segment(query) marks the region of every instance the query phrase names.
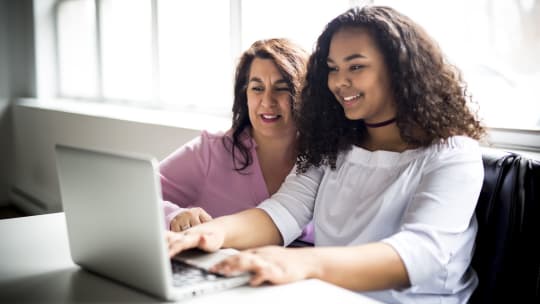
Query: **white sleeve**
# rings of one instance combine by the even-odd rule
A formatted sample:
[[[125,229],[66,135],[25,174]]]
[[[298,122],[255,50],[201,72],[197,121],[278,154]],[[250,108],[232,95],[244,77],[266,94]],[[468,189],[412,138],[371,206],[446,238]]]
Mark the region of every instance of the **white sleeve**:
[[[312,219],[315,201],[318,189],[322,178],[324,174],[324,169],[312,167],[307,172],[300,174],[290,173],[278,191],[271,197],[260,204],[257,208],[263,209],[272,219],[282,236],[285,247],[301,235],[303,227]]]
[[[382,241],[391,245],[398,252],[406,267],[412,286],[422,286],[427,289],[444,289],[449,280],[459,280],[468,268],[472,254],[476,232],[476,223],[473,218],[475,208],[480,192],[484,174],[480,150],[477,145],[465,145],[464,147],[440,151],[432,158],[422,174],[421,180],[404,215],[400,232]]]

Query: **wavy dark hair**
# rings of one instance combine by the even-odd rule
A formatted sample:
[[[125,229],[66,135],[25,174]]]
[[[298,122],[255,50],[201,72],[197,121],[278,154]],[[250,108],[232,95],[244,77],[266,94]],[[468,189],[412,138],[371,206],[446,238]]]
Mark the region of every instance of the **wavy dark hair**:
[[[306,82],[301,94],[302,104],[298,117],[297,126],[299,133],[299,155],[297,161],[297,172],[304,172],[311,166],[329,165],[334,170],[339,152],[348,150],[355,144],[361,143],[365,138],[367,130],[362,120],[350,120],[345,117],[343,109],[329,89],[327,84],[328,76],[327,60],[331,39],[336,32],[344,28],[366,28],[371,35],[384,58],[390,78],[391,86],[397,105],[396,122],[403,140],[411,146],[422,147],[455,135],[465,135],[478,140],[486,133],[477,117],[477,113],[469,108],[471,100],[459,70],[448,62],[436,42],[417,24],[406,16],[389,7],[375,6],[365,6],[350,9],[329,22],[319,37],[314,51],[309,60]]]
[[[294,120],[296,120],[296,110],[298,106],[299,98],[307,67],[308,53],[302,48],[288,39],[280,38],[255,41],[241,56],[237,65],[235,76],[232,124],[232,138],[223,137],[223,143],[232,155],[233,163],[235,171],[242,171],[251,165],[253,160],[249,151],[251,147],[246,145],[241,137],[245,129],[252,126],[249,117],[246,92],[248,84],[251,65],[255,58],[266,59],[272,60],[280,73],[289,87],[291,98],[291,108]]]

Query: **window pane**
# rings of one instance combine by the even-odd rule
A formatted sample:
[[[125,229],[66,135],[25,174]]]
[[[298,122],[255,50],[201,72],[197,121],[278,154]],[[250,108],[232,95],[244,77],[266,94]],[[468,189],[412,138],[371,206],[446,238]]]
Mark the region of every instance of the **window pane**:
[[[66,97],[80,97],[91,98],[97,96],[97,79],[96,70],[97,62],[96,58],[95,29],[95,8],[93,0],[80,0],[76,1],[64,1],[59,4],[57,14],[58,12],[57,27],[58,25],[59,81],[60,95]]]
[[[103,94],[106,99],[137,100],[150,101],[153,97],[152,91],[153,83],[151,22],[151,0],[101,0],[101,30],[103,85]]]
[[[309,52],[311,52],[318,36],[322,33],[324,26],[335,17],[349,8],[349,0],[335,0],[331,1],[317,0],[274,0],[270,1],[264,0],[251,0],[249,1],[242,1],[242,50],[247,49],[254,41],[265,38],[274,38],[279,37],[288,38],[298,43],[302,46]]]
[[[200,109],[230,110],[233,98],[232,77],[234,73],[232,65],[230,31],[230,10],[229,1],[217,0],[193,1],[158,0],[160,77],[160,97],[167,105],[193,106]]]
[[[486,124],[493,127],[524,129],[540,129],[540,93],[535,88],[540,82],[540,13],[540,1],[529,0],[513,1],[478,0],[433,1],[411,0],[407,1],[389,0],[377,0],[377,4],[390,5],[408,15],[423,26],[439,43],[452,62],[462,69],[473,97],[480,105],[480,112]]]

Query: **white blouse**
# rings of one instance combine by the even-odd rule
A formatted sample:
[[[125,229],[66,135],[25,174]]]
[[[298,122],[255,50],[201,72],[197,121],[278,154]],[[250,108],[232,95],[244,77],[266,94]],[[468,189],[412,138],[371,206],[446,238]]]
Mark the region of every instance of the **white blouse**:
[[[388,303],[466,303],[478,281],[475,273],[469,267],[472,257],[477,227],[474,211],[483,181],[483,168],[480,149],[476,141],[467,137],[455,136],[442,143],[401,153],[384,151],[370,152],[357,146],[338,156],[335,171],[328,167],[312,168],[303,174],[290,174],[277,193],[258,206],[267,212],[280,231],[286,246],[300,235],[304,226],[313,218],[316,246],[339,246],[356,245],[381,241],[391,245],[398,253],[406,266],[411,284],[411,288],[367,293],[368,295]]]

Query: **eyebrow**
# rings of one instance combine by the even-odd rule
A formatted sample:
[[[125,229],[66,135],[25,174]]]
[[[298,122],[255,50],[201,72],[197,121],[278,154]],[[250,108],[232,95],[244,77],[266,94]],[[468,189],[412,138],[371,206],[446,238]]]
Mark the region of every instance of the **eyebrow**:
[[[250,78],[248,83],[252,82],[263,83],[263,82],[260,78],[255,76]],[[287,84],[287,81],[284,79],[280,79],[273,83],[273,85],[283,84]]]
[[[361,54],[360,54],[354,53],[356,54],[352,54],[344,58],[345,61],[350,61],[354,59],[363,58],[367,58],[367,57]],[[330,58],[328,56],[327,61],[328,62],[333,63],[334,61]]]

